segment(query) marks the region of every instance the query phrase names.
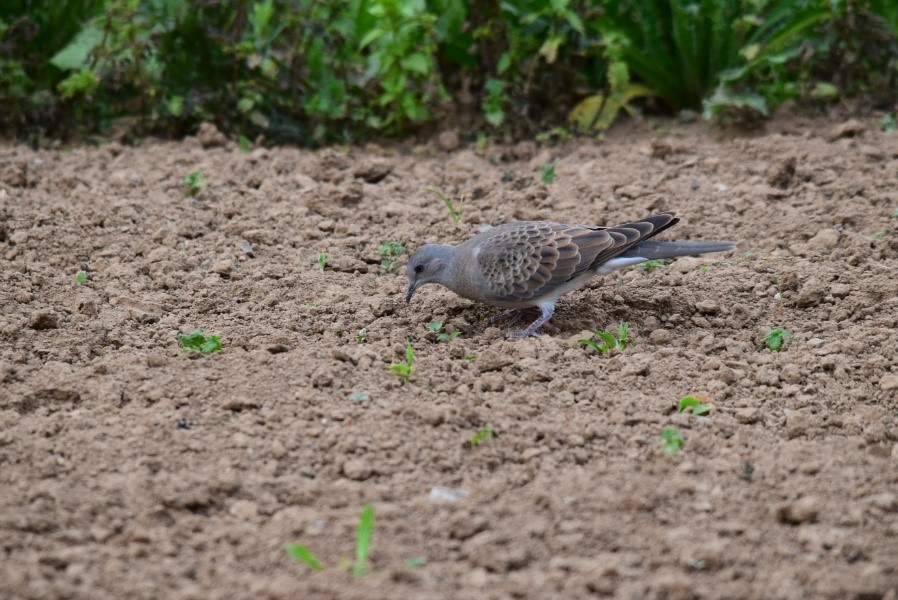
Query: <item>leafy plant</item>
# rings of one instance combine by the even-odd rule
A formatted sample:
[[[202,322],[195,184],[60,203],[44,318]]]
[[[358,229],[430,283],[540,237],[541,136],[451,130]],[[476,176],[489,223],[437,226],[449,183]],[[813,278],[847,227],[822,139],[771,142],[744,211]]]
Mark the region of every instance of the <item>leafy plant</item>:
[[[381,262],[381,266],[385,271],[389,272],[393,270],[397,257],[405,252],[405,248],[398,242],[392,241],[381,244],[378,250],[379,254],[382,258]]]
[[[186,351],[197,351],[204,355],[208,355],[221,350],[222,348],[220,337],[216,335],[212,335],[206,336],[201,329],[196,329],[188,334],[178,334],[177,338],[182,348]]]
[[[358,390],[353,392],[349,395],[348,399],[353,402],[360,403],[365,402],[370,400],[370,395],[365,391],[360,391]]]
[[[698,416],[702,416],[710,413],[712,406],[710,403],[704,403],[701,398],[691,395],[687,395],[680,399],[678,407],[678,413],[681,413],[687,410],[691,410],[692,414]]]
[[[541,165],[541,180],[544,185],[549,185],[554,182],[555,172],[555,162]]]
[[[360,576],[365,574],[369,555],[374,524],[374,510],[372,504],[366,504],[361,511],[356,532],[356,558],[351,570],[354,576]],[[319,572],[324,570],[323,566],[314,554],[304,545],[296,543],[289,543],[285,545],[285,550],[293,557],[307,566],[314,571]]]
[[[787,329],[781,328],[775,328],[766,332],[764,336],[764,342],[767,348],[773,351],[779,351],[783,349],[792,335]]]
[[[676,456],[685,444],[686,440],[680,431],[673,427],[668,426],[663,428],[661,434],[655,438],[655,443],[661,447],[664,452],[670,456]]]
[[[450,342],[460,336],[462,333],[456,330],[450,333],[444,332],[444,325],[438,321],[431,321],[425,326],[428,330],[437,334],[437,340],[440,342]]]
[[[75,278],[76,285],[81,285],[85,283],[87,279],[87,274],[84,270],[80,270],[76,273]]]
[[[476,355],[470,354],[468,354],[462,357],[467,362],[474,362],[476,359]]]
[[[639,264],[639,266],[645,271],[646,274],[652,273],[651,272],[656,269],[664,266],[663,260],[656,259],[652,259]]]
[[[406,345],[406,358],[403,362],[392,364],[390,366],[390,370],[399,377],[403,383],[407,383],[409,380],[412,373],[414,358],[414,350],[411,343],[407,340]]]
[[[204,173],[201,171],[193,171],[184,176],[182,183],[182,190],[186,198],[187,197],[196,197],[204,190],[207,184],[207,180]]]
[[[318,268],[320,272],[324,272],[325,268],[328,263],[328,255],[325,253],[319,253],[316,260]]]
[[[366,343],[369,341],[368,334],[366,329],[362,329],[357,332],[358,333],[354,336],[357,343]]]
[[[626,348],[629,342],[629,326],[627,322],[622,322],[619,324],[617,336],[610,332],[605,330],[596,330],[592,338],[585,339],[579,339],[578,343],[600,354],[607,354],[614,350],[622,350]]]
[[[495,436],[495,431],[488,426],[485,426],[472,435],[469,441],[471,447],[475,447],[484,442],[493,439]]]
[[[441,191],[435,188],[429,187],[424,189],[424,191],[431,192],[437,195],[447,208],[454,224],[458,224],[461,219],[461,214],[462,202],[456,205]]]

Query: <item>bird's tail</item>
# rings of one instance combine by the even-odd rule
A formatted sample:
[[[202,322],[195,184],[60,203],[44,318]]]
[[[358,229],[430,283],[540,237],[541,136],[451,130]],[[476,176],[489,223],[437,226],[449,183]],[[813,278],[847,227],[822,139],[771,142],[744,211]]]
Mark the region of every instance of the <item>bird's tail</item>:
[[[650,240],[640,242],[634,245],[616,258],[641,258],[647,260],[672,258],[688,256],[694,256],[709,253],[722,252],[734,249],[737,245],[731,242],[711,241],[654,241]]]

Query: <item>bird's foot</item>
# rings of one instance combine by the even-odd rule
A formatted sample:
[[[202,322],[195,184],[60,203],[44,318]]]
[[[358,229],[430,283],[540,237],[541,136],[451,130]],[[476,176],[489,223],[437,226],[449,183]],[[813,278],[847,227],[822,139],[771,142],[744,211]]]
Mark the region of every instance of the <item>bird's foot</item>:
[[[539,337],[537,330],[546,322],[551,318],[554,313],[554,305],[547,307],[541,307],[542,315],[527,327],[519,330],[510,332],[506,334],[506,338],[511,339],[519,339],[531,336],[534,337]]]
[[[536,331],[529,331],[530,327],[518,330],[510,331],[505,334],[506,339],[514,340],[519,339],[525,338],[530,336],[539,338],[540,334]]]
[[[523,311],[519,309],[512,309],[493,316],[488,319],[488,324],[492,325],[498,322],[507,321],[506,325],[510,327],[517,323],[522,318]]]

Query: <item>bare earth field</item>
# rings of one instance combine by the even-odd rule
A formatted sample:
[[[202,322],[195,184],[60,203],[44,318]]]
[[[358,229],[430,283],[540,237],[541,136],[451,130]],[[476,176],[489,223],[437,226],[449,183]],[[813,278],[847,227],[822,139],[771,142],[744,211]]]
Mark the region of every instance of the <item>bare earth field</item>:
[[[703,125],[622,125],[600,142],[490,147],[485,158],[447,133],[416,151],[371,146],[349,150],[255,149],[247,154],[208,129],[183,142],[33,152],[24,146],[0,145],[0,598],[841,598],[898,599],[898,135],[881,134],[875,120],[845,123],[789,117],[769,123],[764,136],[720,139]],[[565,297],[539,338],[508,342],[487,320],[497,312],[428,285],[406,306],[405,255],[390,273],[380,265],[379,244],[395,240],[411,250],[428,241],[459,242],[489,224],[532,218],[608,226],[671,208],[684,219],[665,238],[737,240],[739,251],[673,262],[650,272],[630,267]],[[345,571],[363,504],[375,507],[370,573],[356,579]],[[615,329],[621,320],[631,324],[631,345],[607,357],[576,343],[596,328]],[[220,335],[224,350],[209,356],[182,353],[175,335],[197,328]],[[329,568],[316,574],[286,554],[284,543],[303,542]],[[677,427],[687,440],[679,456],[667,456],[654,441],[665,426]],[[686,393],[708,397],[715,407],[706,418],[675,411]],[[406,338],[417,351],[411,381],[404,386],[388,367],[403,358]],[[785,351],[771,352],[761,342],[766,330],[783,326],[794,334]],[[205,172],[209,185],[195,198],[185,198],[180,180],[195,169]],[[458,226],[428,185],[465,200]],[[461,337],[442,343],[425,326],[438,319]],[[554,184],[542,185],[539,166],[557,160]],[[472,447],[468,439],[486,425],[497,437]],[[464,489],[455,500],[434,497],[433,488]]]

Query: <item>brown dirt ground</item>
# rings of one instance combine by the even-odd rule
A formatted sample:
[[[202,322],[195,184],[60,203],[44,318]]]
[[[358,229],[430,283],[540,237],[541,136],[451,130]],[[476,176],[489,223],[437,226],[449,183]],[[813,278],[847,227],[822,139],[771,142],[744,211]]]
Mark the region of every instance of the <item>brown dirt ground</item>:
[[[790,117],[769,123],[765,135],[718,139],[703,125],[622,125],[601,142],[492,147],[485,158],[447,134],[416,151],[375,147],[314,152],[285,148],[241,151],[213,131],[179,142],[35,152],[17,145],[0,146],[0,596],[7,598],[789,598],[898,598],[898,136],[880,133],[874,121],[839,123]],[[390,273],[381,268],[378,245],[393,239],[412,249],[426,241],[459,242],[482,225],[529,218],[611,225],[666,208],[680,211],[676,238],[738,240],[739,252],[675,262],[649,273],[632,267],[567,296],[539,339],[508,341],[486,319],[497,312],[430,285],[405,305],[404,256]],[[355,579],[339,567],[353,554],[356,521],[366,501],[376,510],[370,574]],[[628,349],[603,358],[577,345],[585,330],[614,327],[622,319],[633,326]],[[208,357],[182,355],[175,335],[198,327],[220,335],[226,349]],[[291,540],[307,544],[330,569],[314,574],[282,549]],[[413,376],[405,386],[389,370],[409,338],[417,351]],[[669,457],[653,442],[664,426],[676,426],[688,440],[679,456]],[[715,407],[707,418],[675,413],[685,393],[710,397]],[[776,354],[762,347],[763,332],[778,325],[793,331],[791,346]],[[184,198],[179,181],[192,170],[204,170],[210,185],[195,199]],[[465,199],[459,226],[427,185]],[[435,318],[462,335],[445,344],[424,326]],[[469,494],[455,501],[432,498],[433,487],[461,488]],[[538,168],[557,159],[555,183],[542,185]],[[472,448],[470,436],[487,425],[498,437]],[[315,262],[321,251],[330,258],[322,273]],[[83,286],[73,280],[79,268],[89,273]],[[420,568],[405,566],[413,556],[427,559]],[[349,400],[360,389],[370,401]]]

